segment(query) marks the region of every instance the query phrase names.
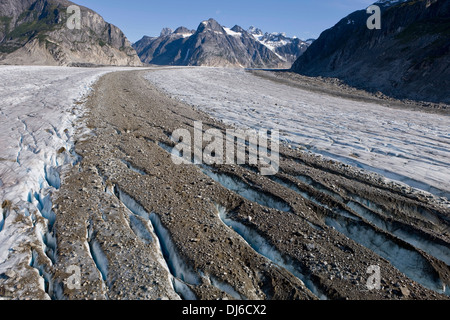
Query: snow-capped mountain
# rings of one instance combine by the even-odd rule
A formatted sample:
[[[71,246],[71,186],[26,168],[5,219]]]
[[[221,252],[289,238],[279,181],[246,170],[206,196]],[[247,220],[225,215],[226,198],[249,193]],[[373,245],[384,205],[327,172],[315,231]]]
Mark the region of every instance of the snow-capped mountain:
[[[296,37],[291,38],[286,36],[286,33],[265,33],[260,29],[252,26],[246,31],[250,34],[258,41],[276,53],[284,60],[291,64],[299,57],[304,53],[311,43],[303,41]]]
[[[264,33],[259,29],[251,27],[248,31],[237,25],[232,28],[226,28],[213,19],[201,22],[197,30],[190,30],[182,26],[171,33],[169,28],[164,28],[159,37],[144,37],[133,45],[141,59],[145,63],[161,65],[191,65],[214,66],[232,66],[254,68],[289,68],[295,60],[305,51],[309,44],[296,38],[289,38],[284,34],[274,34]]]

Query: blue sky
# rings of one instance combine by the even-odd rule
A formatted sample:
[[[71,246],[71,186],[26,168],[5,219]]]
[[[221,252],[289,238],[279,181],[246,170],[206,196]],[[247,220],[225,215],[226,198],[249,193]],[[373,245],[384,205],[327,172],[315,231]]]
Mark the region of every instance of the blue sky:
[[[174,29],[180,26],[184,26],[195,30],[203,20],[214,18],[221,24],[230,28],[237,24],[246,29],[252,25],[260,28],[265,32],[285,32],[289,36],[296,36],[304,40],[308,38],[317,38],[321,32],[335,25],[338,21],[354,11],[366,8],[377,0],[280,0],[276,1],[262,0],[223,0],[219,1],[209,0],[170,0],[166,1],[122,0],[71,0],[74,2],[92,9],[102,15],[105,20],[121,28],[132,43],[146,35],[151,36],[157,36],[163,27],[169,27]]]

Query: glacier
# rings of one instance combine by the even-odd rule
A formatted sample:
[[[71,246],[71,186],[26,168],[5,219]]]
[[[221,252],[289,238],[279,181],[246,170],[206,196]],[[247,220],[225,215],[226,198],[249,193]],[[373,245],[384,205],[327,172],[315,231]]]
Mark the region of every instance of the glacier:
[[[282,140],[288,141],[291,146],[351,165],[362,170],[382,175],[386,181],[392,181],[443,197],[450,199],[450,121],[449,116],[406,109],[394,108],[372,102],[363,102],[324,94],[320,94],[257,77],[243,69],[203,67],[158,70],[146,73],[146,79],[173,97],[207,113],[226,124],[243,129],[279,129]]]
[[[56,243],[51,231],[55,218],[52,208],[52,197],[63,181],[61,174],[66,166],[71,166],[81,159],[73,152],[74,146],[73,136],[78,129],[85,131],[85,125],[79,120],[84,113],[84,103],[94,83],[104,74],[116,71],[133,70],[133,68],[79,68],[36,66],[0,66],[0,94],[2,98],[0,104],[0,186],[0,201],[3,205],[0,223],[0,275],[12,269],[17,272],[27,272],[26,269],[16,269],[19,264],[32,266],[41,278],[40,282],[52,286],[51,281],[43,271],[44,267],[35,264],[35,251],[19,249],[28,246],[34,241],[39,241],[42,245],[43,250],[50,260],[54,259],[54,254]],[[42,222],[37,217],[45,218],[45,225],[41,226]]]

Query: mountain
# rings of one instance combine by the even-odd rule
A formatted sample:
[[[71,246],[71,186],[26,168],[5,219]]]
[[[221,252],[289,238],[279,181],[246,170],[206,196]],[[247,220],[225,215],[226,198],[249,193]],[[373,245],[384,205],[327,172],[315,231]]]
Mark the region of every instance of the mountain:
[[[279,55],[281,57],[291,66],[307,49],[310,46],[311,42],[301,40],[296,37],[291,38],[287,37],[285,33],[263,33],[261,29],[252,26],[246,31],[254,36],[256,40],[263,44]]]
[[[366,23],[370,15],[364,10],[354,12],[323,33],[293,65],[292,71],[309,76],[337,77],[353,86],[375,92],[380,91],[387,95],[403,99],[450,103],[450,0],[424,0],[394,1],[377,1],[381,9],[381,30],[368,30]]]
[[[141,66],[142,64],[131,44],[120,29],[104,21],[102,17],[90,9],[80,6],[81,24],[81,29],[68,28],[67,23],[68,19],[74,14],[66,9],[75,3],[64,0],[0,0],[0,64],[50,65],[71,66],[103,65]]]
[[[190,30],[184,27],[180,27],[171,33],[166,32],[170,29],[165,28],[159,37],[144,37],[133,45],[142,61],[146,63],[160,65],[218,66],[225,67],[270,68],[285,68],[291,66],[297,42],[280,37],[278,43],[273,39],[258,39],[258,37],[238,26],[231,28],[226,28],[213,19],[201,22],[197,30]],[[275,48],[279,49],[279,54]]]
[[[179,64],[186,61],[180,60],[182,48],[185,44],[187,39],[195,33],[195,30],[190,30],[184,27],[179,27],[174,32],[168,33],[169,28],[164,28],[159,37],[151,37],[145,36],[133,45],[134,48],[137,52],[142,62],[159,65],[170,65]]]

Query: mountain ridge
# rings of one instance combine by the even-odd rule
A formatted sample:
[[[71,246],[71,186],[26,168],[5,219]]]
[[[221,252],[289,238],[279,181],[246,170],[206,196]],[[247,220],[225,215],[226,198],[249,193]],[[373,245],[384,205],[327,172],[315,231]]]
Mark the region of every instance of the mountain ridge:
[[[131,44],[120,29],[104,20],[99,14],[83,6],[79,6],[81,13],[81,29],[69,29],[66,25],[70,15],[67,11],[68,6],[77,5],[67,0],[0,0],[0,64],[9,64],[49,65],[70,66],[108,65],[125,66],[141,66],[142,64]]]
[[[231,67],[264,68],[289,68],[298,56],[304,53],[309,44],[300,40],[284,37],[280,46],[274,46],[275,41],[270,41],[268,33],[260,38],[249,31],[237,25],[231,28],[224,27],[215,20],[211,18],[200,23],[196,30],[190,30],[184,27],[180,27],[173,32],[167,33],[170,28],[164,28],[159,37],[153,37],[145,36],[133,45],[142,61],[149,64],[166,65],[218,66]]]
[[[450,85],[450,22],[450,2],[443,0],[411,0],[407,1],[386,1],[378,2],[381,8],[382,30],[369,30],[366,25],[369,16],[365,10],[356,11],[341,20],[333,27],[323,32],[320,36],[293,65],[291,70],[306,76],[317,76],[337,78],[352,86],[374,92],[379,92],[395,98],[417,100],[440,103],[450,103],[448,92]]]

